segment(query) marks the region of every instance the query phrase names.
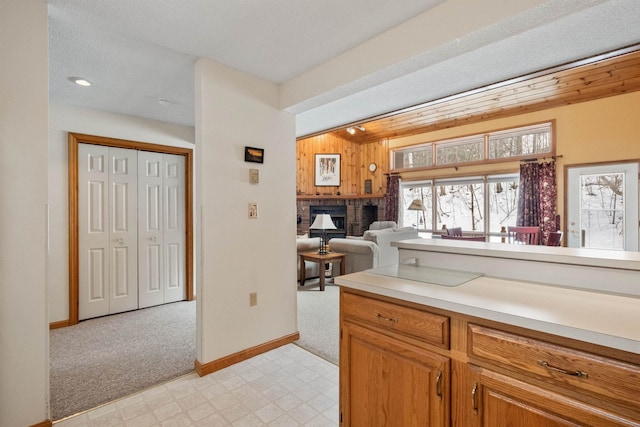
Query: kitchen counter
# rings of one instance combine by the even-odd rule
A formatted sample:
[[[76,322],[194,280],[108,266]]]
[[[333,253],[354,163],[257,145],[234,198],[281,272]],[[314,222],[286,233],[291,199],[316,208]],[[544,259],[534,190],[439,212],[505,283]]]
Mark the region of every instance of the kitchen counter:
[[[455,286],[446,286],[429,283],[428,274],[418,280],[403,279],[389,274],[376,274],[370,271],[360,272],[334,278],[338,285],[473,316],[640,354],[640,297],[637,292],[640,285],[640,253],[604,251],[589,251],[561,248],[532,247],[494,243],[440,241],[436,239],[420,239],[394,243],[400,249],[400,262],[411,263],[415,269],[443,268],[478,273],[472,279]]]
[[[526,245],[486,242],[475,242],[435,239],[415,239],[392,242],[392,246],[405,249],[426,250],[443,253],[472,254],[498,258],[558,263],[570,265],[613,268],[640,272],[640,252],[604,250]]]

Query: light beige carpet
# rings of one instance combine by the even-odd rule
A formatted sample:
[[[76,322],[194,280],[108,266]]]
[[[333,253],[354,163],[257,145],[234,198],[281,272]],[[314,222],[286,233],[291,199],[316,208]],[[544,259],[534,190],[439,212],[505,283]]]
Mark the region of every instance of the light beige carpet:
[[[50,331],[50,388],[51,416],[53,420],[58,420],[145,389],[190,372],[194,369],[196,332],[196,301],[174,303],[83,321],[76,325]]]
[[[319,291],[318,279],[306,281],[305,286],[298,286],[297,298],[298,304],[298,329],[300,333],[300,339],[296,343],[301,347],[337,365],[339,361],[339,286],[335,285],[329,280],[325,287],[325,291]]]

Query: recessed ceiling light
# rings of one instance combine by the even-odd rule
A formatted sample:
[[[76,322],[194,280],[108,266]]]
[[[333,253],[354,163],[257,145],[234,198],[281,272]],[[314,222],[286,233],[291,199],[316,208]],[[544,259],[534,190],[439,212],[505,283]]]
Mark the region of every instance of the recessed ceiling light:
[[[68,80],[78,85],[86,87],[91,86],[92,84],[89,80],[79,77],[69,77]]]
[[[163,106],[168,106],[172,103],[169,99],[165,98],[158,98],[157,100],[158,104],[162,105]]]

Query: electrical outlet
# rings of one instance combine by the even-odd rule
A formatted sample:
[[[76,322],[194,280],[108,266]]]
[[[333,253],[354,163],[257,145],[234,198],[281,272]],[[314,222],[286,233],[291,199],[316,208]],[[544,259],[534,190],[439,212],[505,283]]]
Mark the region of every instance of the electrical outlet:
[[[257,292],[254,292],[250,293],[250,306],[256,306],[257,304]]]

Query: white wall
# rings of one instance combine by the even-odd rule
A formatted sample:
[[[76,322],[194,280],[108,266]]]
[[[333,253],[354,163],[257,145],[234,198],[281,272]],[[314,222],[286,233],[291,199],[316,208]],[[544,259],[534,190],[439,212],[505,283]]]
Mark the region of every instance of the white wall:
[[[198,297],[198,331],[197,360],[204,364],[234,353],[297,332],[295,221],[295,117],[278,109],[279,88],[275,85],[207,60],[199,60],[196,64],[196,130],[197,162],[196,172],[198,223],[196,232]],[[265,149],[264,164],[244,163],[244,146],[258,147]],[[249,202],[258,202],[259,219],[248,219]],[[261,183],[252,185],[249,181],[249,168],[259,169]],[[258,292],[258,306],[249,307],[250,292]]]
[[[195,150],[194,141],[194,128],[88,109],[68,106],[49,105],[49,194],[51,237],[51,248],[47,270],[48,286],[49,322],[66,321],[69,315],[68,304],[68,282],[69,278],[68,263],[68,132],[85,134],[172,146],[191,148]]]
[[[42,0],[3,1],[0,19],[0,157],[0,425],[4,427],[23,427],[48,420],[49,382],[48,326],[46,312],[46,265],[47,142],[48,62],[47,5]]]

